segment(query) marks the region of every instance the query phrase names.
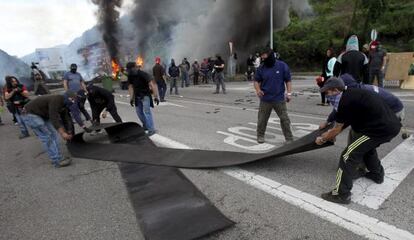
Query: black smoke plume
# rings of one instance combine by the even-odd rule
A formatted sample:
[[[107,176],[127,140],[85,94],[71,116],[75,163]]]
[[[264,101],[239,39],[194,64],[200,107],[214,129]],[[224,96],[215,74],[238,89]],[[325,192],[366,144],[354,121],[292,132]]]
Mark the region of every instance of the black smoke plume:
[[[108,51],[110,56],[115,62],[119,63],[119,49],[118,32],[119,34],[118,22],[120,14],[117,8],[120,8],[122,4],[122,0],[92,0],[92,2],[98,6],[98,10],[97,14],[98,20],[98,27],[101,32]]]
[[[130,12],[135,29],[138,52],[144,54],[180,58],[186,57],[199,59],[203,57],[212,56],[218,53],[225,55],[229,54],[229,41],[233,42],[236,50],[242,56],[252,51],[259,46],[263,46],[269,43],[270,27],[270,0],[155,0],[134,0],[135,8]],[[310,13],[311,8],[307,0],[274,0],[274,29],[281,29],[289,23],[289,11],[293,10],[300,16]]]

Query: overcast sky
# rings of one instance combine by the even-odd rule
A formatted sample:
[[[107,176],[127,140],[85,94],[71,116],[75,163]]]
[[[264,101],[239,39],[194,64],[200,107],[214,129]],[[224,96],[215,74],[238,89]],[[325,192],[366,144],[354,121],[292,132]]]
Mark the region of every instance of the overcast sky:
[[[1,32],[0,43],[0,49],[11,55],[15,55],[21,57],[27,54],[34,52],[35,48],[42,48],[51,47],[62,44],[67,44],[87,30],[94,26],[96,22],[95,12],[97,8],[88,0],[0,0],[0,28]],[[126,0],[127,4],[131,0]]]

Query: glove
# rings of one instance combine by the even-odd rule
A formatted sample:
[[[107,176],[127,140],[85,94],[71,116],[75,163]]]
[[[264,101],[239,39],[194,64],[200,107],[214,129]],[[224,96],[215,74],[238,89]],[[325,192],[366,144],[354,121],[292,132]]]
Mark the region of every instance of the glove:
[[[92,131],[90,128],[86,127],[84,127],[83,130],[87,133],[91,133]]]
[[[134,107],[135,103],[134,99],[131,98],[130,103],[131,106]]]
[[[158,106],[160,102],[158,98],[154,98],[154,101],[157,106]]]

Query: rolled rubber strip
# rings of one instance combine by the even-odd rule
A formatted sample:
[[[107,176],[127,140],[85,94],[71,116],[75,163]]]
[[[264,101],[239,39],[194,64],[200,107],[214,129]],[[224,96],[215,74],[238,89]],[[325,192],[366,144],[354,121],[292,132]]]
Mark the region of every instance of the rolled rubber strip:
[[[266,159],[271,159],[317,149],[333,145],[329,142],[321,146],[315,144],[315,138],[328,129],[321,130],[317,130],[297,140],[266,153],[257,154],[237,152],[200,150],[178,149],[163,148],[155,146],[149,138],[145,135],[145,131],[139,124],[130,122],[128,123],[102,125],[93,129],[104,129],[108,134],[108,138],[113,143],[88,142],[84,140],[84,133],[77,134],[67,146],[73,157],[98,160],[142,164],[160,166],[168,166],[172,167],[196,169],[226,167],[240,165]]]

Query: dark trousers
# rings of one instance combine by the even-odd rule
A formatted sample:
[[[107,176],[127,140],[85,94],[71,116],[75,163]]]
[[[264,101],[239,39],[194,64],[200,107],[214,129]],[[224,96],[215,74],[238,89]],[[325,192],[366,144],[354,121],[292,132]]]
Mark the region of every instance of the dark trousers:
[[[178,88],[177,84],[178,80],[178,77],[171,77],[170,80],[170,93],[171,95],[174,88],[175,90],[175,94],[178,95]]]
[[[129,82],[125,81],[120,83],[122,91],[123,90],[128,90],[128,83]]]
[[[78,98],[77,96],[76,102],[78,106],[80,111],[84,116],[87,122],[91,120],[91,117],[85,108],[85,103],[87,98],[86,97],[83,90],[80,90],[78,93]]]
[[[194,72],[193,75],[193,83],[194,85],[198,85],[199,81],[199,72]]]
[[[159,92],[161,102],[162,101],[164,100],[167,89],[167,85],[166,85],[165,81],[161,80],[163,81],[157,81],[158,90]]]
[[[291,123],[288,115],[287,110],[286,102],[272,103],[261,101],[260,103],[258,115],[257,134],[258,137],[261,137],[265,135],[266,127],[267,129],[267,124],[271,114],[272,110],[275,110],[280,120],[280,122],[281,128],[286,140],[289,141],[293,140],[293,136],[291,128]]]
[[[358,169],[364,163],[368,171],[380,177],[384,177],[384,170],[378,157],[376,149],[382,144],[391,141],[397,134],[390,136],[379,138],[369,137],[360,133],[353,132],[349,136],[348,145],[342,153],[340,160],[336,178],[336,184],[332,194],[336,195],[338,194],[348,196],[351,194],[351,190],[353,186],[353,179],[357,178],[359,174]]]
[[[369,83],[367,84],[373,84],[375,79],[376,78],[378,82],[378,86],[380,87],[384,87],[384,74],[382,70],[380,69],[371,69],[369,72]]]
[[[326,93],[322,92],[324,93],[321,93],[321,103],[324,104],[326,103]]]
[[[93,117],[93,122],[99,124],[100,122],[100,115],[102,111],[106,108],[106,111],[110,113],[113,119],[117,122],[122,122],[122,120],[118,113],[117,114],[117,109],[115,103],[113,102],[109,102],[111,103],[103,104],[99,104],[92,107]]]

